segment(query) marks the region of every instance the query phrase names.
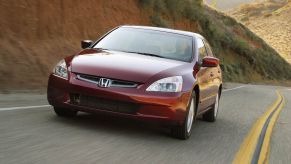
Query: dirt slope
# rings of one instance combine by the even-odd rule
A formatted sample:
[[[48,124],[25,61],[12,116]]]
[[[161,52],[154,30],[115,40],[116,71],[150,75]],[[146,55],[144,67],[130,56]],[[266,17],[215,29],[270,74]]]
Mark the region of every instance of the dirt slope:
[[[125,24],[144,25],[166,26],[173,28],[203,33],[207,37],[213,45],[217,54],[221,54],[222,64],[225,74],[225,80],[243,82],[260,81],[276,79],[277,75],[284,75],[283,79],[290,79],[291,75],[284,74],[283,70],[291,70],[291,68],[280,67],[273,69],[278,72],[275,73],[263,64],[251,65],[262,60],[260,55],[255,52],[255,47],[262,47],[262,54],[266,51],[270,52],[268,58],[278,62],[282,62],[275,52],[264,44],[258,37],[251,37],[252,35],[246,28],[220,13],[199,5],[199,10],[191,7],[198,7],[195,0],[189,5],[184,5],[192,0],[174,0],[160,1],[126,0],[119,1],[109,0],[61,0],[42,1],[40,0],[28,0],[22,1],[12,0],[8,1],[4,0],[0,0],[0,90],[19,89],[45,88],[48,75],[54,66],[61,58],[75,53],[80,50],[80,40],[85,39],[96,39],[105,32],[116,26]],[[224,20],[217,22],[221,28],[215,28],[210,25],[216,19]],[[177,10],[177,6],[184,6],[181,10]],[[174,12],[169,12],[172,4]],[[151,5],[144,5],[150,1]],[[162,2],[164,4],[157,5]]]
[[[266,42],[277,50],[285,59],[291,63],[291,43],[290,45],[291,39],[291,1],[285,0],[269,0],[262,3],[254,3],[246,5],[243,5],[236,9],[230,11],[230,14],[240,21],[248,27],[259,36],[263,38]]]
[[[147,24],[147,17],[143,16],[138,7],[138,2],[134,0],[123,0],[118,2],[105,0],[85,0],[81,1],[77,0],[53,0],[49,1],[33,0],[20,1],[16,0],[7,1],[5,0],[0,0],[0,54],[0,89],[19,88],[38,88],[46,86],[48,74],[52,69],[59,59],[72,54],[80,50],[80,40],[85,39],[96,39],[105,32],[114,27],[123,24]],[[130,6],[130,11],[127,7]]]

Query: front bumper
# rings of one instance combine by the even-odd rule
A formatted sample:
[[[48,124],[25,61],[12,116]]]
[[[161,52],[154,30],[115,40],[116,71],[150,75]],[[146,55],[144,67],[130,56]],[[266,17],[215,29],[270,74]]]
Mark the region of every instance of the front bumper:
[[[117,88],[119,87],[103,88],[98,87],[94,84],[83,81],[77,80],[75,73],[70,73],[70,77],[68,81],[51,74],[49,78],[47,94],[48,101],[52,106],[56,107],[67,108],[80,111],[92,113],[100,112],[139,119],[148,120],[153,120],[166,122],[168,123],[181,124],[184,122],[191,92],[171,93],[149,92],[145,91],[145,85],[141,85],[136,88]],[[134,112],[127,112],[110,110],[106,109],[106,110],[99,108],[94,107],[92,104],[88,106],[89,105],[78,104],[78,102],[72,100],[72,95],[74,95],[90,97],[89,101],[94,101],[103,100],[101,102],[112,103],[114,109],[114,103],[121,104],[131,104],[137,108]],[[125,107],[127,105],[122,105]]]

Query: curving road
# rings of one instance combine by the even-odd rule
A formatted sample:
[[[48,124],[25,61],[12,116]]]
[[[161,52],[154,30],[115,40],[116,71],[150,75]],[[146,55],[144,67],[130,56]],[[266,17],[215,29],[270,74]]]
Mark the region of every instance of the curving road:
[[[203,122],[199,120],[195,122],[193,133],[190,139],[186,141],[171,138],[167,129],[154,124],[100,115],[92,115],[80,113],[77,118],[58,118],[53,112],[51,107],[47,106],[38,106],[46,103],[45,95],[41,94],[0,94],[0,163],[25,163],[29,164],[34,163],[63,163],[67,164],[78,163],[182,163],[214,163],[223,164],[232,163],[235,156],[246,136],[255,122],[277,98],[275,90],[280,89],[285,98],[286,103],[276,124],[271,142],[271,147],[269,163],[290,163],[291,144],[285,144],[291,142],[291,132],[290,128],[291,122],[291,91],[283,87],[250,85],[228,84],[222,95],[218,120],[214,123]],[[26,108],[14,108],[16,107],[28,107]]]

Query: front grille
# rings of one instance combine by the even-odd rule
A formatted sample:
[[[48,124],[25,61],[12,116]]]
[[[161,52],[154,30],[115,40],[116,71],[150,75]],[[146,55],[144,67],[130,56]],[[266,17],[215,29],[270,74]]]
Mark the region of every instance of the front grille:
[[[131,88],[136,88],[138,85],[138,83],[131,82],[127,81],[112,79],[107,79],[111,82],[110,83],[108,87],[114,87]],[[99,85],[99,82],[102,77],[95,76],[82,74],[77,74],[77,79],[80,80]]]
[[[119,101],[104,99],[105,98],[100,98],[93,96],[84,95],[76,94],[70,94],[70,103],[75,105],[87,107],[96,108],[96,109],[109,111],[121,113],[132,114],[136,114],[137,111],[139,107],[139,105],[132,103]]]

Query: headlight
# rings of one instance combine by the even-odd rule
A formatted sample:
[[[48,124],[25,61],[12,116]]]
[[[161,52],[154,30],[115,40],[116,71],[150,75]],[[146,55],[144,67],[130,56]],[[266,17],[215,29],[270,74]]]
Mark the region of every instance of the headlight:
[[[164,92],[181,92],[182,89],[183,79],[181,76],[173,76],[175,77],[170,77],[159,80],[150,85],[146,90],[147,91]]]
[[[68,72],[65,60],[61,60],[55,67],[53,71],[54,74],[58,76],[63,78],[68,79]]]

